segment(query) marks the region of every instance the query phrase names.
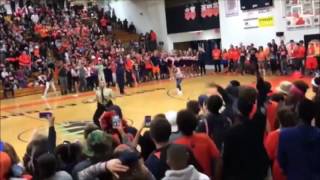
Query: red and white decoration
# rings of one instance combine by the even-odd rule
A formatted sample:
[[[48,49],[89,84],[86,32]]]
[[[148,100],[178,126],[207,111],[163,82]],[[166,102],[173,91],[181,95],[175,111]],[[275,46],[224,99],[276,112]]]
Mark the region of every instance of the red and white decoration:
[[[190,20],[194,20],[196,17],[196,8],[193,4],[192,6],[186,8],[185,11],[185,19],[189,21]]]
[[[201,7],[201,17],[204,18],[210,18],[214,16],[218,16],[219,14],[219,6],[217,2],[213,2],[215,3],[202,4]]]

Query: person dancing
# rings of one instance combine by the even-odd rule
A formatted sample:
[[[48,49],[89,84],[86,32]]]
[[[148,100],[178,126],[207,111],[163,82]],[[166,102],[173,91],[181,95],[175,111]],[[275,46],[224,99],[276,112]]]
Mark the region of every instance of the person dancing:
[[[175,77],[176,81],[177,93],[179,96],[183,95],[182,91],[182,87],[181,86],[183,78],[183,74],[180,68],[178,66],[174,68]]]
[[[51,86],[55,94],[57,95],[55,86],[54,81],[54,74],[53,70],[54,72],[53,68],[49,67],[48,68],[48,72],[45,85],[45,90],[43,95],[42,98],[47,98],[47,94],[49,90],[50,86]]]

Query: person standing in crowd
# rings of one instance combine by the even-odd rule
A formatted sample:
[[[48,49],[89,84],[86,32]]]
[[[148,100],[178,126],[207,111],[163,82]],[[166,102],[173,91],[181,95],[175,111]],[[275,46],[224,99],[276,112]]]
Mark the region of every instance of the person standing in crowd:
[[[127,55],[125,61],[125,65],[126,85],[130,87],[133,87],[134,82],[133,75],[133,68],[134,64],[132,60],[130,55]]]
[[[297,114],[286,108],[283,108],[278,110],[277,115],[277,120],[280,124],[280,128],[270,132],[267,136],[265,142],[265,147],[268,154],[269,159],[272,161],[272,176],[274,180],[286,180],[286,179],[285,175],[281,172],[283,172],[279,165],[279,163],[277,159],[279,140],[279,136],[281,131],[285,128],[294,127],[297,123]]]
[[[116,79],[121,96],[125,94],[124,90],[125,84],[125,70],[124,66],[123,62],[124,63],[122,59],[120,58],[117,63],[116,70]]]
[[[150,38],[150,51],[153,51],[157,49],[157,34],[152,30],[150,30],[150,36],[149,34]]]
[[[257,50],[254,46],[254,44],[251,44],[250,49],[249,59],[250,65],[250,70],[251,74],[253,74],[259,70],[258,65],[257,54]]]
[[[160,59],[158,51],[154,51],[152,56],[151,57],[152,68],[153,74],[153,78],[157,80],[160,80]]]
[[[197,129],[198,132],[202,132],[207,134],[215,143],[216,144],[218,149],[221,150],[223,149],[223,144],[225,136],[227,131],[231,126],[232,123],[223,115],[219,112],[222,106],[223,106],[223,102],[222,98],[218,95],[213,95],[208,98],[206,103],[205,104],[206,107],[209,113],[207,115],[202,122],[201,121]]]
[[[263,74],[261,75],[266,76],[266,55],[264,50],[262,46],[260,46],[258,51],[257,54],[258,66],[260,74]]]
[[[64,95],[68,93],[68,86],[67,71],[67,64],[63,64],[63,66],[62,64],[59,70],[59,74],[58,72],[60,87],[61,95]]]
[[[79,75],[79,71],[78,66],[77,68],[75,64],[73,65],[71,65],[71,69],[72,83],[72,87],[74,88],[72,88],[76,94],[75,94],[77,97],[79,90],[79,80],[80,82]]]
[[[247,52],[244,46],[241,46],[240,49],[240,71],[243,76],[245,72],[245,64],[247,56]]]
[[[232,180],[236,179],[241,180],[247,180],[249,179],[260,180],[266,179],[269,163],[268,157],[263,142],[265,134],[266,124],[266,118],[264,114],[264,105],[268,91],[265,88],[263,79],[259,76],[257,71],[257,85],[258,93],[253,87],[241,87],[239,91],[239,97],[237,103],[237,108],[240,113],[237,118],[238,124],[232,127],[227,133],[225,137],[223,155],[223,178]],[[250,115],[256,103],[257,102],[255,115],[250,119]]]
[[[287,75],[288,73],[288,66],[289,64],[287,59],[288,53],[286,46],[283,44],[282,43],[279,47],[279,51],[280,59],[279,57],[280,65],[280,69],[281,75]]]
[[[54,79],[54,69],[52,67],[48,67],[48,72],[46,78],[45,88],[44,93],[42,97],[43,98],[47,98],[47,94],[49,90],[50,87],[50,85],[53,90],[56,95],[56,88],[54,82],[55,84]]]
[[[186,146],[181,145],[177,144],[173,144],[168,148],[167,153],[167,160],[169,167],[170,165],[170,170],[166,170],[165,177],[161,180],[184,180],[188,179],[201,180],[209,180],[210,178],[206,175],[198,171],[194,166],[189,164],[188,161],[190,157],[190,152],[188,152],[188,150]]]
[[[202,49],[199,49],[198,54],[198,61],[201,75],[206,75],[206,70],[205,66],[206,62],[206,54],[204,50],[205,49],[200,48]]]
[[[274,75],[277,72],[278,68],[277,53],[277,52],[274,45],[270,43],[268,45],[269,49],[270,65],[272,74]]]
[[[8,98],[8,93],[10,92],[12,97],[14,97],[14,86],[12,82],[9,78],[9,76],[6,76],[3,80],[3,84],[2,82],[3,88],[3,96],[4,98]]]
[[[102,62],[102,60],[99,56],[98,61],[98,65],[97,63],[96,67],[98,78],[98,82],[105,82],[104,68],[105,68]]]
[[[222,165],[220,153],[214,142],[210,138],[208,135],[201,133],[196,133],[194,132],[196,128],[197,124],[197,120],[193,113],[187,110],[180,110],[177,115],[177,123],[179,131],[182,133],[182,136],[176,140],[175,140],[174,144],[179,144],[187,146],[189,150],[191,150],[196,159],[203,171],[206,175],[213,179],[220,179],[221,173],[221,163]]]
[[[215,68],[215,72],[221,72],[221,51],[218,47],[217,44],[215,44],[211,54],[212,54],[213,61]]]
[[[316,112],[320,110],[317,108],[315,103],[310,100],[305,98],[299,103],[298,110],[299,118],[301,122],[298,126],[291,128],[283,129],[280,133],[278,152],[278,160],[281,168],[288,179],[319,179],[320,175],[320,132],[318,128],[312,126],[312,122],[316,115]]]

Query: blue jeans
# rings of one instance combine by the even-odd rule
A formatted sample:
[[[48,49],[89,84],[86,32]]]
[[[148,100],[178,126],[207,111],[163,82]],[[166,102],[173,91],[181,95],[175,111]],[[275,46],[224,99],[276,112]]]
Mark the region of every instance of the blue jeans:
[[[176,78],[176,87],[181,91],[182,90],[181,86],[182,80],[182,78]]]

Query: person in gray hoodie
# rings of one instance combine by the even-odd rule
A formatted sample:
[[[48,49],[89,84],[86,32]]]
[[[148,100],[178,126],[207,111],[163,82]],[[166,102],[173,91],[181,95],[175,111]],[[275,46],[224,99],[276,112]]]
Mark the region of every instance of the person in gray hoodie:
[[[174,144],[173,144],[168,148],[167,153],[167,163],[170,167],[171,170],[167,170],[165,174],[165,177],[161,180],[184,180],[188,179],[201,180],[210,180],[210,178],[206,175],[200,172],[192,165],[188,165],[188,160],[190,156],[188,149],[184,145]]]

